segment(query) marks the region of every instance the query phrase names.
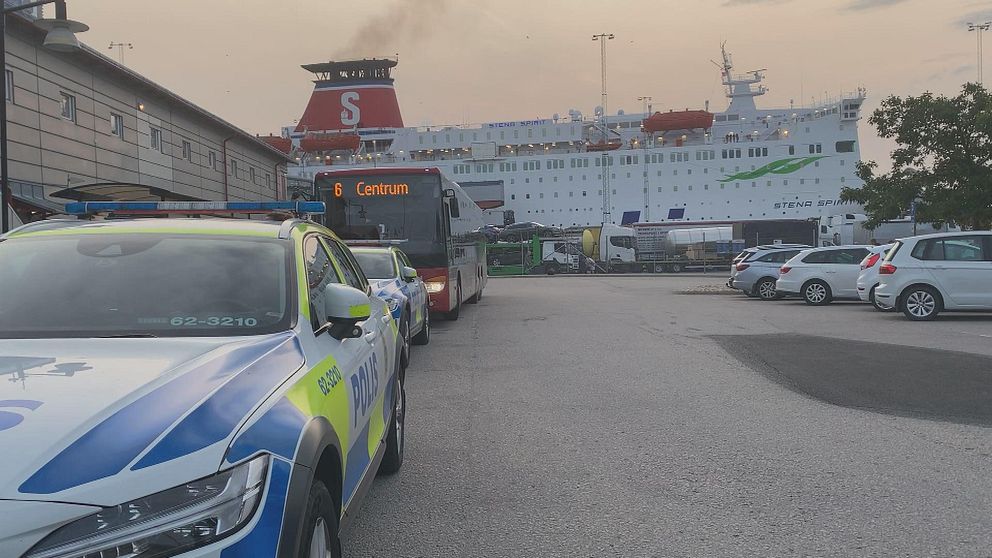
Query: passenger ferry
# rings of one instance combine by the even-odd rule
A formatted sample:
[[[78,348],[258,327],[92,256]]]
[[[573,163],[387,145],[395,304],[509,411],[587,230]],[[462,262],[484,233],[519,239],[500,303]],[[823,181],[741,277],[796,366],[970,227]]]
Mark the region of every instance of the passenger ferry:
[[[457,182],[480,204],[493,224],[516,221],[537,221],[546,225],[568,227],[609,223],[742,221],[814,218],[858,210],[839,201],[841,188],[862,186],[854,171],[859,160],[858,123],[866,93],[864,88],[809,107],[759,108],[754,101],[766,93],[764,69],[736,75],[731,56],[722,46],[721,75],[729,103],[725,110],[711,113],[708,100],[702,110],[672,109],[634,114],[604,114],[599,106],[590,118],[575,109],[546,119],[493,122],[470,126],[404,126],[391,74],[397,60],[371,59],[303,65],[316,76],[314,92],[299,122],[267,140],[294,154],[297,163],[289,168],[290,183],[309,184],[317,173],[354,166],[436,166]]]

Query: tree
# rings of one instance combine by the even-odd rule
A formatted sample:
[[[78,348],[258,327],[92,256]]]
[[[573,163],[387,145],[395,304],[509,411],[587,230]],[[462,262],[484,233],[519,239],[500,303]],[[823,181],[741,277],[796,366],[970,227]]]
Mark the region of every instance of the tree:
[[[938,224],[953,222],[967,228],[986,229],[992,225],[992,95],[979,84],[969,83],[964,86],[961,94],[952,98],[926,93],[917,97],[887,97],[869,119],[881,137],[895,140],[899,146],[892,152],[892,171],[877,175],[878,164],[873,161],[859,162],[856,174],[865,182],[861,188],[842,188],[841,200],[860,203],[864,208],[869,219],[866,225],[872,227],[885,220],[899,217],[909,212],[916,199],[916,221]]]

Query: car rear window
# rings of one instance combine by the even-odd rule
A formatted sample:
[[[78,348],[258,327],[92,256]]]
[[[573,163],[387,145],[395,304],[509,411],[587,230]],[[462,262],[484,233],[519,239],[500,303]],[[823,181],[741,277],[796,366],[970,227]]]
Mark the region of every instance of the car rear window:
[[[899,250],[904,244],[900,241],[896,241],[892,246],[884,255],[884,261],[889,262],[892,260]]]

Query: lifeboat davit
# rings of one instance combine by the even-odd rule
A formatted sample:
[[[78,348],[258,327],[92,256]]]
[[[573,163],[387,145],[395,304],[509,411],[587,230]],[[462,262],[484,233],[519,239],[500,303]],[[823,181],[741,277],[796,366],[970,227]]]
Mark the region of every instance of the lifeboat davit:
[[[622,142],[618,141],[602,142],[587,144],[586,149],[588,151],[593,152],[610,151],[619,149],[622,145]]]
[[[292,148],[292,143],[291,139],[270,135],[258,138],[271,146],[287,154],[291,152]]]
[[[644,131],[650,133],[679,130],[704,129],[708,129],[712,127],[714,117],[713,113],[702,110],[684,110],[686,111],[675,112],[671,111],[667,113],[657,112],[642,121]]]
[[[316,136],[305,137],[300,140],[300,150],[310,153],[319,152],[341,150],[348,150],[353,151],[359,148],[361,141],[360,136],[353,134],[336,134],[338,135]]]

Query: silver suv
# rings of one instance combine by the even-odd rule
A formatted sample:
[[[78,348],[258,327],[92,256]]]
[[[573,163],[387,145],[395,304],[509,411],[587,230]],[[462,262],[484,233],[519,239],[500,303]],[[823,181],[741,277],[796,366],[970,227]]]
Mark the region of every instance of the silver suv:
[[[773,300],[780,297],[776,291],[776,282],[779,276],[779,269],[783,264],[804,249],[811,248],[807,245],[793,244],[780,244],[759,246],[745,250],[736,258],[731,270],[731,276],[727,284],[731,288],[739,290],[750,297],[757,297],[763,300]]]

